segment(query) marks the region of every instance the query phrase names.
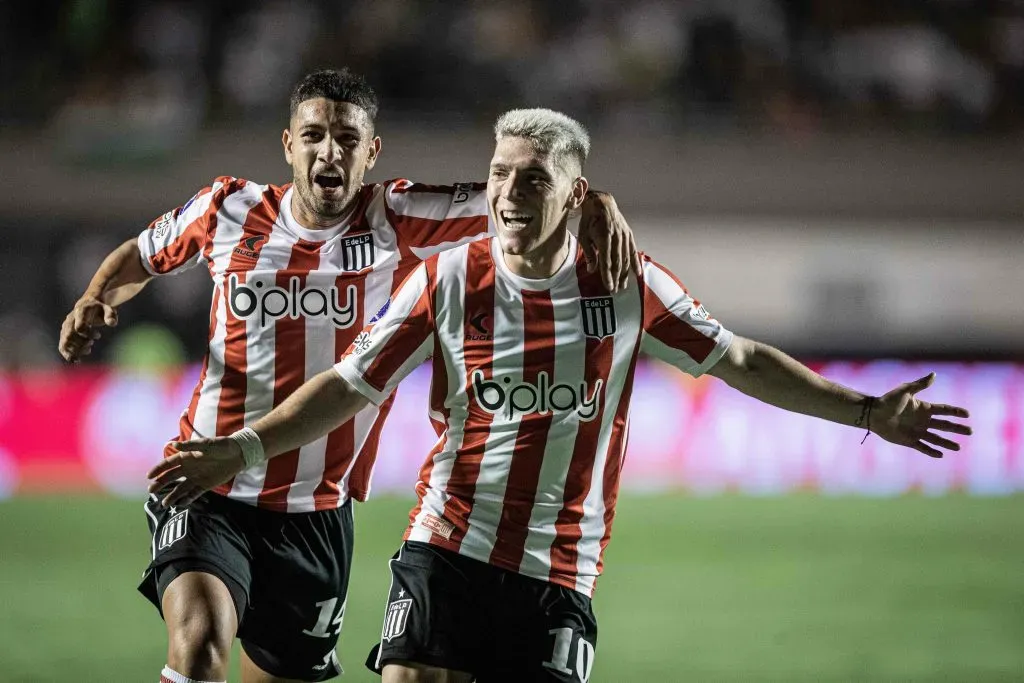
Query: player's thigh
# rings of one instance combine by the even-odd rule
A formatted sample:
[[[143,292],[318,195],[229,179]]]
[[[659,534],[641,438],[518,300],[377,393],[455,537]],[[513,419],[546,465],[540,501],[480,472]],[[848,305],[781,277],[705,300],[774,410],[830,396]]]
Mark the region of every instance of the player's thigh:
[[[392,676],[444,670],[455,672],[476,672],[480,664],[481,645],[486,637],[486,612],[488,604],[481,588],[487,565],[423,543],[405,542],[389,563],[391,581],[379,643],[371,652],[366,663],[369,669],[379,672],[389,664],[418,668],[408,672],[399,667]]]
[[[353,529],[351,502],[341,508],[309,513],[278,513],[263,511],[255,532],[259,537],[250,539],[254,545],[253,576],[249,598],[250,608],[238,633],[244,652],[256,668],[280,679],[311,681],[327,680],[341,673],[341,666],[335,651],[344,620],[352,554]]]
[[[170,649],[183,655],[189,650],[215,651],[220,657],[226,657],[237,630],[238,620],[233,596],[223,579],[205,571],[186,571],[174,576],[162,592],[162,611],[168,632]]]
[[[162,508],[154,496],[146,502],[146,513],[152,536],[151,561],[138,588],[160,611],[166,622],[172,639],[189,634],[222,634],[228,630],[228,643],[233,638],[246,610],[250,563],[245,537],[247,510],[215,494],[208,493],[187,507]]]
[[[493,614],[495,637],[489,643],[491,649],[487,668],[479,673],[478,683],[510,683],[520,681],[538,681],[587,683],[593,671],[597,642],[597,623],[588,597],[574,590],[521,576],[507,583]]]
[[[382,683],[473,683],[475,677],[469,673],[438,668],[420,664],[405,662],[392,662],[385,666],[382,673]]]

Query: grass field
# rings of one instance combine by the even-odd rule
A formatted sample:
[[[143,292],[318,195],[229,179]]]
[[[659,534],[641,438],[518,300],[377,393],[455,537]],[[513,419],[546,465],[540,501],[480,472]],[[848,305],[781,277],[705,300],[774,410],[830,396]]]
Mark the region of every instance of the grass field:
[[[594,604],[601,631],[592,681],[1024,681],[1024,496],[988,499],[966,498],[832,499],[806,496],[766,499],[727,497],[707,499],[663,496],[622,498],[614,537]],[[73,681],[154,682],[165,660],[163,627],[155,612],[134,589],[150,549],[140,502],[97,498],[26,498],[0,502],[0,682]],[[340,653],[348,681],[373,681],[361,662],[379,632],[387,583],[386,560],[395,549],[409,502],[383,498],[357,508],[356,562]]]

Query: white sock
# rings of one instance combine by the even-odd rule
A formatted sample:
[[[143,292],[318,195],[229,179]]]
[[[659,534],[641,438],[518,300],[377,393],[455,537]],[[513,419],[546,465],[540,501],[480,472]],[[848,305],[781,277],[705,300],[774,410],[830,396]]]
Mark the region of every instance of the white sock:
[[[226,683],[226,681],[213,682],[211,681],[200,681],[188,677],[173,670],[168,666],[165,665],[161,673],[160,683]]]

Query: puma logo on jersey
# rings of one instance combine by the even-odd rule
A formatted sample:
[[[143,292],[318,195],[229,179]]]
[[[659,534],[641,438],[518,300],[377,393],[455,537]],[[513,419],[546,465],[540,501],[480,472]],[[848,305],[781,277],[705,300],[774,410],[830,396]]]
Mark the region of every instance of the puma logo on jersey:
[[[486,379],[482,370],[474,370],[472,377],[474,390],[478,402],[483,409],[492,414],[502,414],[510,421],[518,416],[536,413],[544,414],[554,411],[575,411],[583,422],[591,421],[599,413],[601,391],[604,383],[602,378],[596,381],[593,392],[589,392],[587,382],[581,382],[576,386],[568,384],[551,384],[547,371],[539,371],[536,385],[526,382],[512,385],[512,377],[504,376],[501,382]]]
[[[345,288],[344,299],[338,287],[302,287],[299,276],[291,276],[287,289],[277,286],[270,286],[258,280],[250,284],[240,283],[237,274],[230,274],[229,279],[228,305],[233,314],[240,319],[256,319],[261,327],[266,327],[271,322],[286,317],[293,319],[304,318],[328,318],[337,328],[350,328],[356,320],[358,290],[354,284],[350,284]]]

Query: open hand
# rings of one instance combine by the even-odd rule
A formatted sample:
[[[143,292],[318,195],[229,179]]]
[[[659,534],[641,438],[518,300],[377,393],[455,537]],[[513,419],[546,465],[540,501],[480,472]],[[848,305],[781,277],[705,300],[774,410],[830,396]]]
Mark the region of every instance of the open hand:
[[[626,289],[631,272],[642,278],[642,265],[632,231],[611,195],[605,192],[589,190],[582,204],[579,228],[579,242],[586,258],[589,272],[601,271],[602,280],[609,292]]]
[[[235,441],[225,436],[212,439],[200,439],[182,442],[175,442],[170,445],[179,452],[166,458],[146,474],[151,481],[148,488],[150,494],[170,488],[160,502],[165,507],[176,505],[187,506],[205,492],[229,480],[243,470],[245,466],[241,448]]]
[[[93,344],[101,335],[100,330],[103,326],[112,327],[117,325],[117,312],[113,307],[91,296],[81,298],[66,317],[62,325],[58,350],[66,361],[77,363],[82,357],[90,354]]]
[[[935,374],[931,373],[919,379],[899,386],[877,399],[871,410],[868,427],[885,440],[914,449],[933,458],[941,458],[943,453],[938,447],[953,451],[959,451],[961,445],[937,433],[942,432],[965,435],[973,434],[971,428],[965,424],[937,418],[937,416],[969,417],[968,411],[960,407],[942,404],[931,404],[917,399],[916,394],[930,386],[934,382]]]

